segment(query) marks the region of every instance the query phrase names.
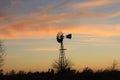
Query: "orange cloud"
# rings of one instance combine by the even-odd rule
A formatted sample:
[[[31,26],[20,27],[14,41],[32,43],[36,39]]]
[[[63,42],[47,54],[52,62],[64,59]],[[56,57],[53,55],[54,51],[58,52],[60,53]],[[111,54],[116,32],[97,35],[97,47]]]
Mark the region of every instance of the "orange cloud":
[[[0,28],[0,38],[4,39],[8,39],[23,38],[34,38],[46,36],[53,36],[54,34],[54,37],[59,30],[60,32],[59,28],[56,28],[58,27],[54,25],[52,26],[48,26],[50,25],[42,26],[37,24],[23,23],[25,24],[21,23],[17,24],[19,23],[12,25],[11,26],[7,26]],[[81,34],[87,34],[101,36],[120,36],[120,27],[119,27],[120,25],[72,25],[74,26],[69,26],[61,27],[61,30],[65,33]]]
[[[41,7],[37,10],[39,10],[41,14],[46,14],[47,13],[54,12],[56,10],[60,9],[64,9],[67,4],[69,1],[70,0],[64,0],[63,2],[55,6],[51,6],[44,8],[46,7],[42,8]]]
[[[15,21],[14,22],[7,25],[1,26],[0,29],[0,38],[3,39],[8,39],[25,38],[35,38],[39,37],[48,36],[48,35],[52,36],[57,34],[57,32],[62,31],[66,33],[68,32],[80,34],[89,34],[103,36],[120,36],[120,27],[119,27],[120,25],[107,25],[109,24],[103,25],[86,24],[82,24],[70,25],[73,23],[65,24],[64,23],[64,27],[60,27],[59,24],[60,24],[66,20],[70,20],[74,18],[84,17],[88,17],[89,16],[93,18],[93,17],[97,18],[95,17],[103,17],[101,16],[105,17],[103,15],[94,13],[70,13],[66,14],[52,15],[36,13],[35,13],[31,15],[30,16],[30,17],[23,20],[19,20]],[[110,14],[106,15],[106,17],[112,17],[119,16],[119,11],[118,13]]]
[[[49,15],[49,12],[52,12],[58,8],[59,7],[53,8],[55,7],[50,7],[46,8],[41,8],[40,11],[32,15],[33,18],[33,16],[40,20],[45,21],[52,21],[50,20],[55,21],[57,21],[55,22],[68,19],[73,18],[82,18],[80,17],[89,18],[110,18],[120,16],[120,11],[118,11],[111,13],[104,13],[100,12],[102,13],[92,12],[76,12],[78,13],[74,12],[68,13],[63,13],[56,15]],[[114,0],[117,1],[119,0]],[[96,0],[98,1],[100,1],[98,0]],[[100,0],[101,1],[103,0]]]
[[[91,0],[93,1],[79,3],[76,3],[71,6],[73,8],[91,8],[95,7],[104,6],[111,4],[120,2],[119,0]],[[70,6],[69,5],[69,7],[70,7]]]
[[[5,58],[8,59],[13,59],[17,57],[17,56],[10,55],[6,55]]]
[[[117,12],[113,13],[106,15],[108,18],[120,16],[120,12]]]
[[[120,36],[120,26],[119,28],[120,25],[93,25],[89,24],[91,25],[78,25],[69,30],[69,29],[64,30],[67,31],[68,33],[68,31],[73,33],[86,34],[96,35],[101,36]]]
[[[2,14],[0,14],[0,21],[1,23],[5,21],[9,18],[8,15]]]
[[[31,49],[29,50],[36,51],[55,51],[59,49],[55,48],[34,48],[36,49]]]

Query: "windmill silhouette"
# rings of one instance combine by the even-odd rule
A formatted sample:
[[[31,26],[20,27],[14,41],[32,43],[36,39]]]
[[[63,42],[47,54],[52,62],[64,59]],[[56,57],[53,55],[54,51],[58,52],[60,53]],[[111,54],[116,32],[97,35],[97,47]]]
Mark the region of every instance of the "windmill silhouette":
[[[62,32],[58,32],[56,39],[57,39],[58,43],[60,43],[60,47],[59,60],[60,71],[63,71],[65,68],[65,61],[66,59],[65,54],[65,50],[67,49],[64,49],[64,46],[63,41],[65,36],[66,38],[71,39],[72,38],[72,34],[67,34],[69,35],[64,36]]]

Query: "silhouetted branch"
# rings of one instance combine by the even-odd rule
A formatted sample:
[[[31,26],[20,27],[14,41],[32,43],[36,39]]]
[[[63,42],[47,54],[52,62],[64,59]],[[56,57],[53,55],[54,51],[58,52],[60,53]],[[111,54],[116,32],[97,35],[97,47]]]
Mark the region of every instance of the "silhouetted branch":
[[[116,70],[117,64],[118,66],[118,61],[114,60],[113,59],[112,70]]]
[[[63,66],[65,71],[66,70],[67,70],[72,67],[72,64],[70,60],[66,59]],[[54,68],[59,72],[61,69],[61,62],[60,64],[59,60],[55,60],[53,64],[53,68]]]
[[[0,41],[0,68],[3,64],[4,58],[3,59],[4,54],[4,50],[2,41]]]

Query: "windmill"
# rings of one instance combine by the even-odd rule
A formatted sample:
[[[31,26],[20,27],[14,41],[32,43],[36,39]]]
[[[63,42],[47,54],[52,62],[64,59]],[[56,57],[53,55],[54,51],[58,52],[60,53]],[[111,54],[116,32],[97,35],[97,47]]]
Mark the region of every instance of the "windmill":
[[[60,47],[59,60],[60,71],[64,70],[65,68],[65,58],[66,60],[65,56],[65,52],[63,52],[67,49],[64,49],[64,46],[63,41],[66,36],[67,39],[71,39],[72,38],[72,34],[67,34],[69,35],[64,36],[62,32],[58,32],[58,33],[56,37],[56,38],[58,42],[59,44],[60,42]]]

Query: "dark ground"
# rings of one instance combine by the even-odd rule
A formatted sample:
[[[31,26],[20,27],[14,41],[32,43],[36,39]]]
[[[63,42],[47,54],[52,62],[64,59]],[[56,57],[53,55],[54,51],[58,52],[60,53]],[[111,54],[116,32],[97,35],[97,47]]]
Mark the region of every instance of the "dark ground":
[[[29,72],[25,73],[24,71],[20,71],[16,73],[13,69],[11,72],[4,74],[1,72],[0,76],[0,80],[120,80],[120,71],[118,70],[100,70],[95,72],[91,69],[90,68],[86,68],[81,72],[79,72],[75,70],[70,70],[70,69],[62,71],[56,72],[55,73],[53,69],[49,70],[47,71],[49,72]]]

